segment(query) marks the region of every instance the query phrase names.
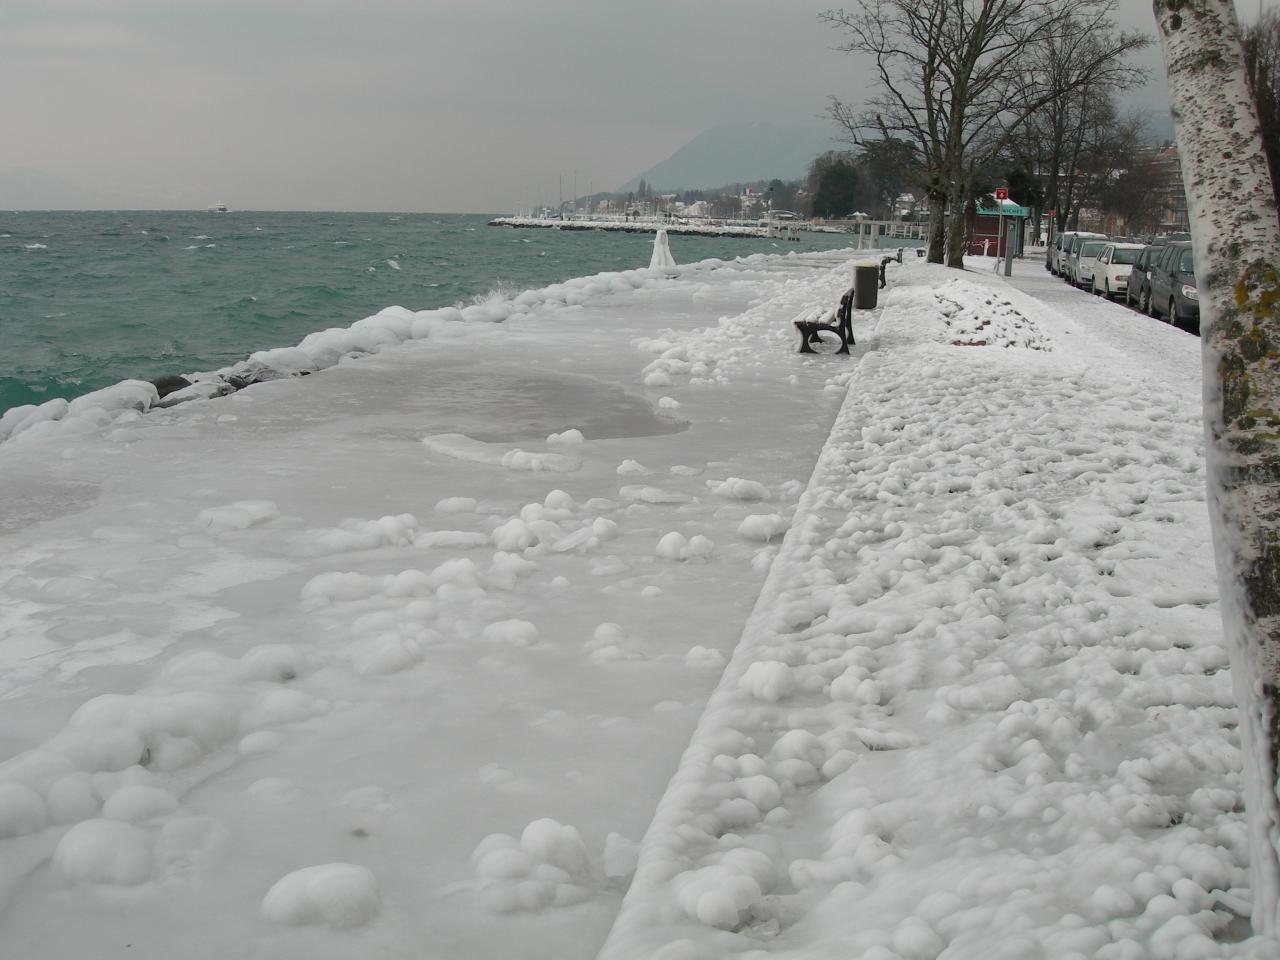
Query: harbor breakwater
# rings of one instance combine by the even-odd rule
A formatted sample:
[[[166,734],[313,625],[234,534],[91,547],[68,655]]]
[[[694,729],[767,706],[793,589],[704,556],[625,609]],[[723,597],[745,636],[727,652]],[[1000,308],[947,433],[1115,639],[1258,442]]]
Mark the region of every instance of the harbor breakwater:
[[[632,220],[579,219],[567,220],[548,218],[510,216],[495,218],[489,221],[489,226],[504,226],[516,228],[539,228],[569,231],[610,231],[641,234],[654,234],[660,229],[664,229],[670,234],[695,235],[717,237],[777,238],[782,231],[793,231],[797,228],[790,224],[765,225],[721,222],[699,223],[672,221],[655,218]]]

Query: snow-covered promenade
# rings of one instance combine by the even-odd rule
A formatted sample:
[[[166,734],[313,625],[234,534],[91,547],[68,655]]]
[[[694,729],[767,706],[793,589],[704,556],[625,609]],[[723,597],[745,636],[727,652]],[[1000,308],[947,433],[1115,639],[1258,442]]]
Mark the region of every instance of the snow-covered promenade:
[[[1238,748],[1204,503],[1198,339],[1051,281],[1037,263],[1020,264],[1013,285],[983,270],[962,274],[914,261],[892,266],[879,309],[854,315],[855,356],[800,356],[792,317],[839,298],[857,255],[830,252],[604,275],[478,305],[466,317],[395,310],[312,343],[316,356],[278,355],[319,371],[149,413],[85,408],[0,443],[0,759],[0,879],[0,957],[513,958],[709,960],[724,957],[1045,960],[1280,956],[1280,944],[1250,940]],[[329,366],[339,344],[379,349]]]

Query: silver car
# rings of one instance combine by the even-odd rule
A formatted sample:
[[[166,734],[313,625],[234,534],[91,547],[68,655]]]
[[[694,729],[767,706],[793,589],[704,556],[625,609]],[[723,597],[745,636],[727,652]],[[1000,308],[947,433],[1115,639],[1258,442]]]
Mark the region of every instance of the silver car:
[[[1108,238],[1105,234],[1086,232],[1077,232],[1073,236],[1060,273],[1069,283],[1077,286],[1081,285],[1078,269],[1080,252],[1085,243],[1092,240],[1107,240]]]

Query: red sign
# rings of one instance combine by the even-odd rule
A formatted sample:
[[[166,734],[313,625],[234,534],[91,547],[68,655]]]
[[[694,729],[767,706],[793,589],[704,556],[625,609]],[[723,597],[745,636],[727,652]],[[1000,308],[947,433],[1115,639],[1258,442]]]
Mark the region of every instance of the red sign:
[[[1047,216],[1051,218],[1056,216],[1056,211],[1051,209],[1047,212]]]
[[[995,196],[997,200],[1003,201],[1008,199],[1009,194],[1007,188],[1003,187],[998,187],[995,191]]]

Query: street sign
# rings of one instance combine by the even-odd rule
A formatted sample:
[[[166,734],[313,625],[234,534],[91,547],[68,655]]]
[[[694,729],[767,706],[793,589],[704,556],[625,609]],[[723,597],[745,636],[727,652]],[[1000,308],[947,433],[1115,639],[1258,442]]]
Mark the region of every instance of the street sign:
[[[1047,216],[1050,217],[1055,217],[1057,211],[1052,209],[1047,212]]]
[[[1008,188],[1004,187],[998,187],[995,191],[995,196],[997,200],[1007,200],[1009,196]]]

